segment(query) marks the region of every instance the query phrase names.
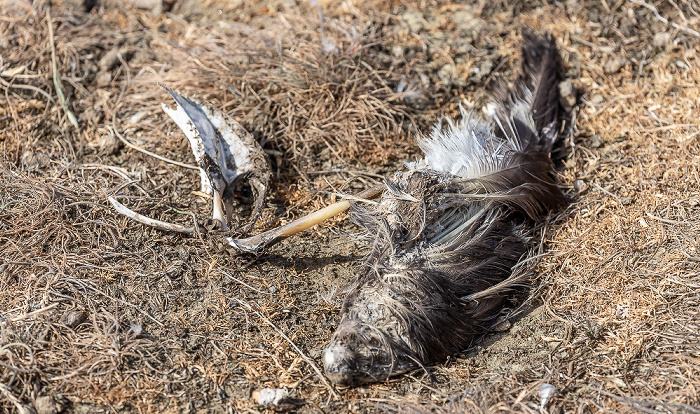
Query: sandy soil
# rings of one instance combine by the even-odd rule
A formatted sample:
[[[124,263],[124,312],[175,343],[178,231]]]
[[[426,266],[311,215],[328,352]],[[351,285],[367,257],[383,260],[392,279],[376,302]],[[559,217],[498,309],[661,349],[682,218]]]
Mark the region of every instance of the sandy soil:
[[[230,1],[105,2],[4,0],[0,20],[0,411],[25,413],[248,412],[700,412],[699,233],[700,6],[690,1],[570,1],[548,5],[530,1],[489,3],[333,1]],[[185,137],[158,107],[169,99],[158,81],[227,111],[255,135],[270,157],[274,178],[265,213],[255,228],[258,232],[335,201],[334,193],[360,191],[416,156],[415,137],[443,115],[458,116],[460,106],[479,111],[492,81],[511,79],[518,64],[519,31],[523,24],[552,33],[561,49],[564,76],[574,88],[563,102],[560,152],[556,156],[561,183],[574,203],[565,211],[551,216],[537,232],[541,258],[534,268],[532,283],[514,298],[512,317],[475,347],[436,366],[375,385],[350,389],[332,389],[312,368],[322,366],[321,353],[335,328],[346,285],[352,282],[366,247],[353,240],[355,228],[341,217],[284,242],[257,257],[234,254],[216,233],[186,236],[144,227],[114,212],[106,198],[111,195],[150,217],[186,225],[210,215],[210,201],[198,194],[198,172],[154,158],[133,145],[174,161],[193,163]],[[260,406],[252,395],[264,388],[285,388],[289,396],[276,406]],[[551,384],[557,390],[542,408],[542,384]],[[238,215],[246,218],[248,195],[243,191]]]

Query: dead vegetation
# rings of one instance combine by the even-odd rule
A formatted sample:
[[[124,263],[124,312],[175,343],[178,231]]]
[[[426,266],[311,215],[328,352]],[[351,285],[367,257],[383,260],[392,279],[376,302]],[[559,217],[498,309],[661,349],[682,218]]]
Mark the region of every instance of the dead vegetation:
[[[288,388],[290,395],[278,409],[303,411],[538,412],[541,384],[553,384],[557,390],[546,409],[552,412],[699,412],[700,332],[699,174],[700,8],[689,0],[661,1],[570,2],[548,6],[528,2],[461,5],[439,2],[320,2],[315,5],[278,1],[204,2],[174,1],[162,15],[106,1],[86,13],[82,3],[8,1],[0,20],[0,332],[0,410],[15,412],[236,412],[268,410],[251,400],[251,392],[265,387]],[[158,81],[228,112],[257,137],[272,159],[275,183],[260,229],[333,200],[327,193],[359,190],[415,153],[412,136],[444,114],[457,115],[458,105],[477,109],[491,81],[509,77],[516,62],[520,23],[552,32],[562,52],[566,75],[578,90],[578,105],[563,130],[567,153],[560,156],[561,180],[576,202],[542,229],[548,254],[537,266],[533,309],[474,349],[433,368],[434,382],[420,371],[385,384],[346,390],[331,390],[313,369],[336,324],[342,284],[349,282],[361,251],[346,234],[351,226],[325,227],[284,243],[261,257],[232,256],[217,237],[168,234],[137,225],[116,214],[106,200],[109,195],[152,217],[186,225],[209,214],[209,203],[198,195],[197,172],[157,159],[124,144],[123,140],[170,160],[191,164],[187,141],[158,106],[167,98]]]

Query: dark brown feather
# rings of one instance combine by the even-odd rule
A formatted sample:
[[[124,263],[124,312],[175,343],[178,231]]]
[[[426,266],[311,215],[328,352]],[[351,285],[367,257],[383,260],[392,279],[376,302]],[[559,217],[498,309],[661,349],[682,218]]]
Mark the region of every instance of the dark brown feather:
[[[529,110],[535,122],[535,130],[540,136],[544,135],[545,128],[557,120],[559,96],[558,88],[559,76],[558,72],[559,62],[559,56],[554,39],[549,35],[539,35],[527,27],[523,31],[523,45],[521,49],[522,57],[522,74],[517,82],[525,86],[516,85],[515,92],[527,88],[533,96],[529,100]]]
[[[535,150],[547,152],[551,151],[551,142],[542,142],[542,139],[547,137],[552,133],[547,129],[557,122],[559,95],[558,85],[559,81],[559,56],[554,39],[549,35],[539,35],[526,26],[523,30],[523,42],[521,48],[521,72],[516,81],[513,89],[509,89],[505,83],[501,82],[496,85],[492,96],[497,106],[497,111],[496,115],[506,130],[500,133],[512,134],[520,138],[525,150]],[[526,104],[526,111],[535,123],[532,127],[527,119],[522,119],[520,114],[516,113],[517,105],[522,103]]]

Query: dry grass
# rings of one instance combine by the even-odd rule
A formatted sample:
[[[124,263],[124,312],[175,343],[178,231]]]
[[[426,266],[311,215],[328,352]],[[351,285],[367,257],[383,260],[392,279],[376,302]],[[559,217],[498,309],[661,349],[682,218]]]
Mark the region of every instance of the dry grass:
[[[86,14],[68,2],[38,3],[10,0],[0,20],[0,399],[0,411],[28,412],[50,401],[68,412],[257,412],[251,391],[265,387],[288,387],[291,397],[281,409],[332,412],[539,412],[539,386],[548,382],[558,389],[547,409],[552,412],[700,412],[700,316],[700,177],[700,99],[700,8],[687,0],[665,1],[570,2],[549,6],[528,3],[457,5],[446,3],[322,2],[323,21],[319,7],[282,1],[200,2],[175,1],[171,12],[160,15],[109,2]],[[216,237],[167,234],[130,223],[110,209],[106,197],[112,194],[148,216],[191,225],[192,215],[207,216],[208,202],[193,194],[199,182],[196,172],[159,161],[121,144],[116,135],[167,158],[191,163],[186,140],[162,114],[158,103],[168,100],[157,80],[228,111],[260,140],[271,157],[277,181],[264,220],[285,219],[331,201],[326,192],[358,190],[377,177],[355,171],[384,175],[416,151],[411,137],[443,113],[456,114],[458,105],[478,107],[491,80],[509,77],[516,64],[520,23],[553,32],[561,49],[566,73],[580,91],[579,104],[564,128],[567,153],[561,155],[560,174],[576,202],[545,225],[543,240],[550,254],[538,264],[533,307],[506,332],[492,335],[479,347],[434,368],[435,383],[419,371],[385,384],[349,390],[330,390],[303,356],[316,363],[335,326],[343,284],[352,280],[355,260],[363,251],[343,234],[352,230],[336,221],[257,258],[232,256]],[[63,109],[53,80],[52,49],[67,105]],[[55,44],[50,44],[46,10],[50,11]],[[67,112],[75,113],[81,129],[73,128]]]

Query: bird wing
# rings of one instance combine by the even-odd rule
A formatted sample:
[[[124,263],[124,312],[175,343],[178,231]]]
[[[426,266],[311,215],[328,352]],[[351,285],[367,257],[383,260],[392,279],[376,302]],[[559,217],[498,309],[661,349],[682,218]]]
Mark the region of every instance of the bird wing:
[[[210,195],[214,191],[223,192],[227,184],[226,176],[236,176],[235,164],[230,171],[222,160],[223,152],[216,127],[212,123],[201,105],[189,99],[178,94],[171,89],[163,86],[177,103],[176,109],[172,109],[161,103],[161,105],[165,113],[169,115],[185,134],[189,140],[192,151],[200,168],[202,191]]]
[[[181,95],[164,86],[177,103],[176,109],[171,109],[163,104],[163,110],[171,117],[187,136],[200,169],[202,191],[208,194],[218,193],[221,197],[230,219],[229,211],[233,200],[233,190],[244,178],[249,180],[254,199],[253,212],[247,224],[239,230],[244,233],[250,229],[262,212],[271,174],[266,156],[262,148],[252,135],[237,122],[219,110]]]
[[[267,165],[264,152],[254,137],[237,122],[217,109],[202,105],[199,107],[212,125],[219,133],[220,157],[222,169],[227,180],[230,184],[235,177],[228,178],[227,172],[231,170],[235,170],[237,175],[246,174],[257,170],[266,169],[262,166]]]
[[[267,158],[262,148],[252,135],[233,119],[215,108],[201,105],[201,109],[219,133],[221,150],[220,155],[221,160],[220,165],[227,184],[227,188],[223,195],[224,204],[229,208],[232,202],[234,188],[238,186],[241,179],[246,178],[249,182],[254,201],[253,211],[247,224],[240,229],[240,233],[247,233],[252,227],[262,212],[271,174]]]

